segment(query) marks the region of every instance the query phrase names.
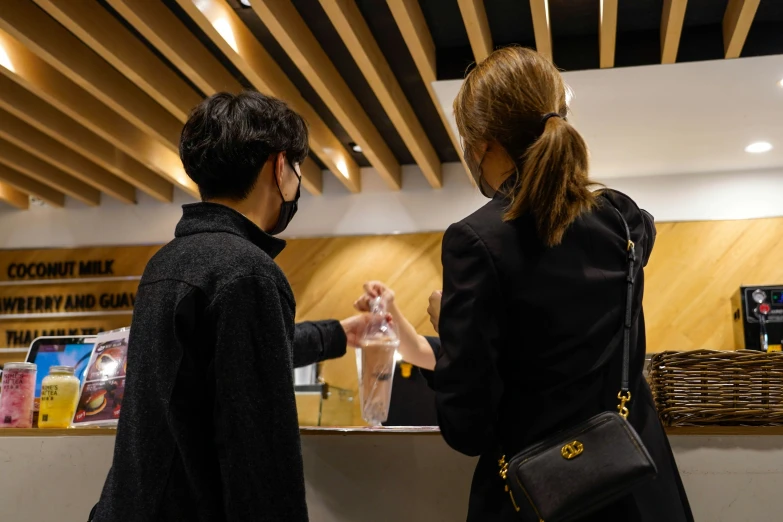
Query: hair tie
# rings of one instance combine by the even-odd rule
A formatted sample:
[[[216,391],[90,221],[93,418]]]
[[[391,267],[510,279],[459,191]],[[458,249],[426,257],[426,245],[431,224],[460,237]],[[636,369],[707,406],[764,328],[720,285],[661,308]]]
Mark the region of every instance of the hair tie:
[[[555,117],[562,118],[561,114],[557,112],[551,112],[544,115],[541,120],[541,121],[544,125],[550,118]]]

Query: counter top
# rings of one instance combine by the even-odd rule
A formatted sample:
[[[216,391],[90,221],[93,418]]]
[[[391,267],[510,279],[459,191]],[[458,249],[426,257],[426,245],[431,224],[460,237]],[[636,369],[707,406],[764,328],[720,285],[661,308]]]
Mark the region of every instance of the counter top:
[[[344,436],[361,435],[410,435],[414,434],[431,435],[438,435],[440,430],[436,427],[319,427],[302,426],[299,431],[303,436],[324,435],[340,435]],[[751,426],[690,426],[688,427],[672,427],[666,429],[667,435],[672,436],[783,436],[783,426],[771,426],[767,427]],[[42,437],[85,436],[116,436],[116,428],[97,427],[96,428],[60,429],[0,429],[0,437],[21,437],[25,436]]]

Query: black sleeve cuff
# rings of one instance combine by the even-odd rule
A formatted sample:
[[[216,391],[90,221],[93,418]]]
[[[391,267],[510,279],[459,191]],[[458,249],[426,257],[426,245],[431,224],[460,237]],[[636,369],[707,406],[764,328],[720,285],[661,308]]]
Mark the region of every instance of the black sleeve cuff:
[[[333,320],[296,323],[294,343],[294,367],[301,367],[327,360],[341,357],[346,353],[347,337],[339,321]]]
[[[314,327],[320,336],[320,345],[322,349],[319,360],[320,361],[339,358],[345,355],[347,347],[347,338],[344,330],[340,322],[336,320],[326,320],[322,321],[316,321],[308,323]]]
[[[339,358],[346,354],[347,344],[347,336],[340,322],[336,320],[314,322],[315,326],[320,329],[323,341],[323,347],[322,360]]]

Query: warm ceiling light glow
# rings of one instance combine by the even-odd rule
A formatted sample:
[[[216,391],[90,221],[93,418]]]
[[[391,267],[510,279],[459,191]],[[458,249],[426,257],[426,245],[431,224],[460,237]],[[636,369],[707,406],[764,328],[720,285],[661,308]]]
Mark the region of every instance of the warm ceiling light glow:
[[[760,141],[762,142],[756,142],[752,143],[745,148],[745,152],[752,153],[763,153],[772,150],[773,146],[768,142]]]
[[[212,25],[234,51],[238,53],[239,52],[237,43],[232,29],[228,19],[224,17],[220,17],[212,21]]]
[[[783,87],[783,79],[781,79],[778,83],[779,86],[782,87]]]
[[[544,7],[546,18],[546,23],[547,27],[550,27],[550,15],[549,11],[548,0],[544,0]]]
[[[204,13],[212,7],[212,0],[194,0],[194,2],[193,2],[197,9],[203,13]]]
[[[2,66],[15,73],[15,70],[13,64],[4,47],[0,44],[0,66]]]
[[[335,165],[340,173],[344,177],[347,179],[350,179],[350,177],[345,159],[344,158],[340,158],[336,160]]]

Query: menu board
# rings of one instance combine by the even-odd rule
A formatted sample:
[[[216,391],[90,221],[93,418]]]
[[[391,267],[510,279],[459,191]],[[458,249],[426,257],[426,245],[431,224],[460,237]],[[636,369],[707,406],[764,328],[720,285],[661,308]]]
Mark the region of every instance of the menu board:
[[[85,381],[82,387],[80,396],[73,422],[73,427],[103,425],[116,425],[119,418],[125,389],[125,379],[127,368],[127,356],[129,328],[123,328],[118,330],[98,334],[92,354],[88,364]]]

